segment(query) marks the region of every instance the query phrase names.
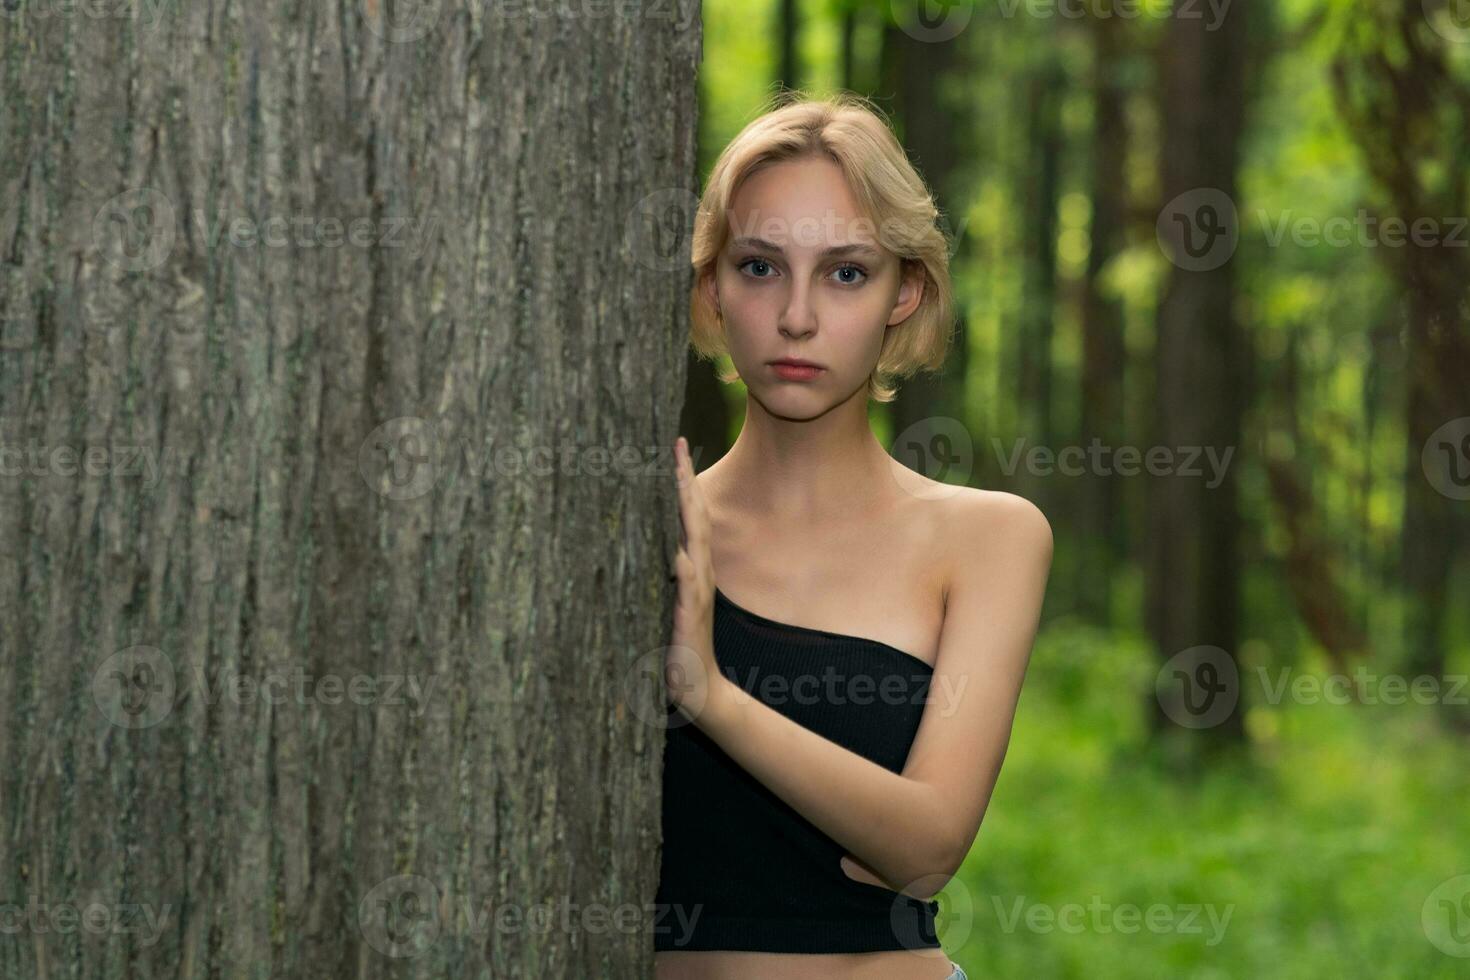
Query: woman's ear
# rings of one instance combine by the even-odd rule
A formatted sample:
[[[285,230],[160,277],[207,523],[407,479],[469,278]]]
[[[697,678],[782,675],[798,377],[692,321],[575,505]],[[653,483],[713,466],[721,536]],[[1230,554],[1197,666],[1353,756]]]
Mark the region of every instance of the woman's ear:
[[[922,301],[927,277],[922,263],[912,260],[902,259],[900,290],[888,322],[889,326],[897,325],[913,314]]]

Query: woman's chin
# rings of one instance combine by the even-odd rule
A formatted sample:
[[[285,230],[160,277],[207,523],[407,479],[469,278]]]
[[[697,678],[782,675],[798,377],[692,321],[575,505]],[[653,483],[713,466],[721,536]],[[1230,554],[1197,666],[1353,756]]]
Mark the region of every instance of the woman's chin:
[[[789,421],[805,421],[816,418],[830,409],[836,403],[828,395],[813,388],[802,389],[794,385],[774,385],[761,390],[750,389],[748,396],[757,401],[770,416]]]

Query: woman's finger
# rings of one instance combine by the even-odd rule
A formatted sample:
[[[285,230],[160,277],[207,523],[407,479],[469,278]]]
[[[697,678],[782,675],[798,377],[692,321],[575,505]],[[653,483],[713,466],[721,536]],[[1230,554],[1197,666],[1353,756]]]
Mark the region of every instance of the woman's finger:
[[[708,549],[709,528],[708,515],[702,492],[693,476],[692,462],[689,457],[687,444],[682,439],[681,465],[687,474],[687,486],[685,490],[688,501],[686,528],[690,555],[701,561],[707,557]]]
[[[693,481],[686,476],[686,454],[683,450],[684,441],[682,435],[675,440],[675,473],[680,515],[680,545],[687,547],[689,536],[689,526],[692,521],[693,507],[690,495],[690,485]]]

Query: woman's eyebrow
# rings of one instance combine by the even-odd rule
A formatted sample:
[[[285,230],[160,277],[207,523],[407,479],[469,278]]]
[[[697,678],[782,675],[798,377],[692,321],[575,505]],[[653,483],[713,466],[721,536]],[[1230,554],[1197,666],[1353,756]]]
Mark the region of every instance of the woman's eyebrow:
[[[865,244],[855,243],[851,244],[831,246],[820,252],[819,258],[854,255],[863,255],[875,258],[880,254],[875,248]],[[784,254],[782,247],[765,239],[749,236],[744,236],[730,240],[730,248],[759,248]]]

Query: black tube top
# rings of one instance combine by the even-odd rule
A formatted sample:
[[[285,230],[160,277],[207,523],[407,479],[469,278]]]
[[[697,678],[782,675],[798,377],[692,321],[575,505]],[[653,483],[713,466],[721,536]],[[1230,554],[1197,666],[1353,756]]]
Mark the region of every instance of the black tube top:
[[[935,927],[938,904],[850,878],[839,865],[845,850],[742,768],[670,704],[664,756],[662,811],[663,847],[654,928],[655,950],[749,950],[803,953],[845,953],[940,947]],[[895,772],[902,772],[927,700],[933,668],[915,656],[878,641],[777,622],[743,609],[716,589],[713,628],[714,649],[721,672],[753,696],[807,728]]]

